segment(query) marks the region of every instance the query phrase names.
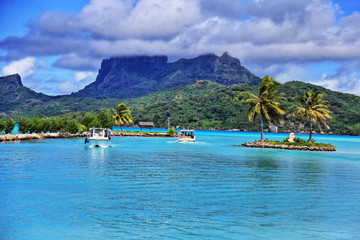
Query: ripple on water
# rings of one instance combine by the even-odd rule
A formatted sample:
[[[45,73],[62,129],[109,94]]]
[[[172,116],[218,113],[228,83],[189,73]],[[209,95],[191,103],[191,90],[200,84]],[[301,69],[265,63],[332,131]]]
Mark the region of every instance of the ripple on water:
[[[0,217],[0,236],[4,239],[227,239],[355,239],[360,233],[358,228],[360,207],[358,203],[360,196],[360,166],[357,149],[346,149],[345,138],[339,140],[340,151],[335,153],[318,153],[242,148],[238,143],[247,140],[247,135],[220,133],[206,135],[199,132],[199,142],[184,144],[162,138],[114,137],[110,148],[86,148],[82,139],[60,139],[4,144],[0,144],[0,206],[2,210]]]

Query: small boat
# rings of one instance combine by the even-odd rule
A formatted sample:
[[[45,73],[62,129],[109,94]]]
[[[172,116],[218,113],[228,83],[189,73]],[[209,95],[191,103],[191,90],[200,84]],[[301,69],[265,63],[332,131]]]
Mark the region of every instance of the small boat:
[[[194,130],[181,130],[178,136],[178,142],[195,142],[196,140],[195,133],[194,135]]]
[[[89,134],[85,139],[85,144],[89,144],[90,147],[109,147],[111,144],[111,130],[107,128],[90,128],[89,130]]]

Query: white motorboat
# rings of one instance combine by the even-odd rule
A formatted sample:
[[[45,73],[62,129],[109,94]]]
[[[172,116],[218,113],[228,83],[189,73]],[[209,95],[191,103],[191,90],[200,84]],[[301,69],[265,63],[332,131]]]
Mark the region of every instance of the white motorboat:
[[[178,142],[195,142],[196,140],[195,134],[194,130],[181,130],[178,136]]]
[[[90,147],[109,147],[111,144],[111,130],[107,128],[90,128],[89,130],[89,134],[85,139],[85,144],[89,144]]]

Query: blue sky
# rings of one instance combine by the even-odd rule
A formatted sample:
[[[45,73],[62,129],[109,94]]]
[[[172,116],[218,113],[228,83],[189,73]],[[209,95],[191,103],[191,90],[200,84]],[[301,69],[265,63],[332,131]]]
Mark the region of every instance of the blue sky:
[[[234,57],[238,57],[243,65],[258,76],[271,75],[281,82],[298,80],[323,86],[338,91],[360,95],[360,1],[356,0],[302,0],[151,0],[75,0],[0,0],[0,65],[1,75],[19,73],[22,77],[24,85],[38,91],[53,95],[75,92],[95,80],[102,59],[114,56],[143,55],[167,55],[173,60],[184,57],[191,58],[206,53],[213,53],[220,55],[227,50]]]

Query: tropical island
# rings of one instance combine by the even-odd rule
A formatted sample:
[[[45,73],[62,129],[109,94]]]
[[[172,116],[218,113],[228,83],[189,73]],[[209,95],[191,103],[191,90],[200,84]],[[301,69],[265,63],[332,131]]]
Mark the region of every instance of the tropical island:
[[[292,150],[325,151],[336,151],[336,147],[331,144],[315,143],[313,137],[313,123],[316,123],[322,132],[321,124],[322,124],[329,129],[330,127],[325,120],[331,118],[331,111],[328,110],[327,101],[323,100],[324,94],[315,89],[305,93],[304,96],[295,97],[299,102],[300,106],[295,105],[290,108],[291,113],[286,116],[298,118],[302,122],[309,121],[309,139],[306,141],[300,138],[296,138],[292,132],[283,142],[264,140],[264,120],[270,124],[274,121],[278,122],[282,121],[286,112],[285,108],[278,101],[279,99],[286,100],[282,93],[278,93],[278,90],[281,84],[277,82],[271,77],[265,76],[262,80],[259,86],[257,95],[250,92],[243,92],[239,94],[248,99],[242,100],[250,105],[247,114],[247,116],[250,122],[254,122],[257,117],[260,117],[261,136],[261,140],[250,143],[243,143],[242,145],[246,147],[268,148],[272,148]]]
[[[193,59],[181,59],[173,63],[167,63],[167,57],[157,56],[124,57],[104,59],[95,81],[78,92],[61,96],[50,96],[36,92],[24,86],[18,74],[0,77],[0,112],[0,132],[8,133],[15,123],[19,123],[19,132],[24,133],[64,133],[75,134],[86,131],[91,126],[97,127],[128,126],[138,126],[141,121],[153,122],[155,127],[167,128],[169,118],[172,127],[179,128],[222,130],[234,129],[240,131],[261,131],[264,142],[263,132],[308,133],[338,134],[355,135],[360,134],[360,97],[354,95],[335,92],[316,85],[295,81],[282,84],[267,76],[261,79],[242,66],[239,60],[226,53],[219,57],[213,54],[203,55]],[[317,95],[321,101],[317,104],[328,106],[322,111],[323,117],[312,117],[311,112],[300,110],[305,107],[300,99],[302,95],[312,98]],[[131,122],[122,122],[114,118],[114,107],[120,102],[131,109]],[[264,103],[273,106],[264,112],[254,103],[259,99],[260,106]],[[318,128],[314,131],[313,124],[325,125],[325,129]],[[311,136],[307,144],[313,143]],[[248,107],[253,112],[249,115]]]

